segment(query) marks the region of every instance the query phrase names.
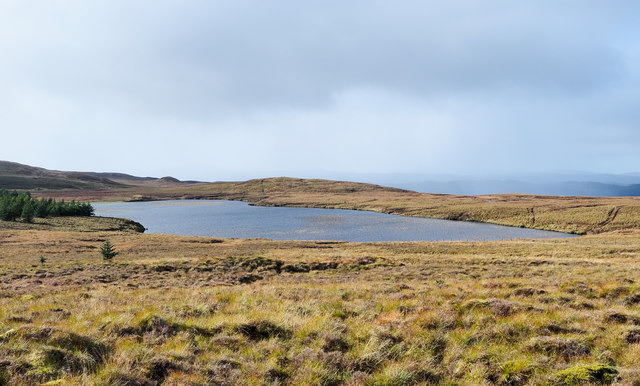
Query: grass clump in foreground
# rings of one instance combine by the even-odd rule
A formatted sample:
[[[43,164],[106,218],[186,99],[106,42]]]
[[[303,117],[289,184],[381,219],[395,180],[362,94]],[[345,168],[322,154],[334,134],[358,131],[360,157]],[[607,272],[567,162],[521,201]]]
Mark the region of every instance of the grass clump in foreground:
[[[74,385],[200,385],[215,384],[238,385],[264,384],[385,385],[440,384],[444,385],[637,384],[640,379],[640,273],[636,267],[640,252],[640,231],[629,231],[564,240],[518,240],[495,242],[342,243],[253,240],[229,240],[105,231],[75,232],[9,229],[0,232],[0,384],[35,385],[49,382]],[[119,247],[118,259],[107,265],[95,257],[106,238]],[[46,257],[47,265],[38,263],[41,256]]]
[[[555,375],[559,383],[565,385],[578,385],[586,383],[610,383],[614,381],[618,372],[616,368],[612,366],[597,364],[592,364],[590,365],[578,365],[564,370],[558,371]]]

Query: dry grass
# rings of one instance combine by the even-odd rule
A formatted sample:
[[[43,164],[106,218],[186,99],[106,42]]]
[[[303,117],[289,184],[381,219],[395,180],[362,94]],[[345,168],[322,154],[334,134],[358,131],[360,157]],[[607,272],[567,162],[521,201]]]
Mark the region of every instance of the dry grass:
[[[517,384],[640,383],[640,271],[636,268],[640,252],[640,231],[629,230],[572,239],[517,240],[494,242],[420,242],[360,243],[214,239],[106,231],[86,232],[8,229],[0,231],[0,384],[37,384],[57,381],[61,384],[135,385],[286,384],[408,385],[413,384]],[[96,250],[107,237],[121,253],[110,263],[104,263]]]

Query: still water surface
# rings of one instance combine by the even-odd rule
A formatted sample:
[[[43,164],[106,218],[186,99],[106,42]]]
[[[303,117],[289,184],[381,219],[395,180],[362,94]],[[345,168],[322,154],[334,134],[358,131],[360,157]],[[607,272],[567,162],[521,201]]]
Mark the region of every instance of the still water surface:
[[[454,240],[476,241],[518,238],[551,238],[576,236],[562,233],[478,223],[408,217],[361,211],[328,209],[269,207],[251,206],[245,202],[214,200],[178,200],[168,201],[93,204],[97,216],[121,217],[132,219],[144,225],[149,233],[154,233],[231,238],[266,238],[278,240],[337,240],[363,242],[374,241],[431,241]]]

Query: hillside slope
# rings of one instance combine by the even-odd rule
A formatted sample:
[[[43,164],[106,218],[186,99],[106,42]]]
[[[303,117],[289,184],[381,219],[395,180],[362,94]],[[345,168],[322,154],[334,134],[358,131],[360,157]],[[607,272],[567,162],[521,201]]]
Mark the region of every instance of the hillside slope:
[[[6,161],[0,161],[0,188],[7,189],[103,189],[123,186],[122,184],[97,175],[91,175],[86,173],[57,171],[34,167]]]
[[[64,171],[52,170],[6,161],[0,161],[0,189],[16,190],[59,190],[64,189],[88,191],[93,190],[105,190],[138,186],[169,186],[184,183],[172,177],[155,178],[151,177],[138,177],[121,173],[107,173]]]

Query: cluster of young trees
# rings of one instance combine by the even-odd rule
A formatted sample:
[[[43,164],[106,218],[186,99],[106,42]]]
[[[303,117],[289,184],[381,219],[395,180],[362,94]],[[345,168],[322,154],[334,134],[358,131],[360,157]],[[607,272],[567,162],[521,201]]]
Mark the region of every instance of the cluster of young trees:
[[[28,193],[9,192],[5,190],[0,190],[0,220],[13,221],[19,218],[26,222],[32,222],[34,217],[73,216],[93,216],[94,208],[88,203],[74,201],[68,202],[63,201],[57,202],[51,198],[35,199]]]

